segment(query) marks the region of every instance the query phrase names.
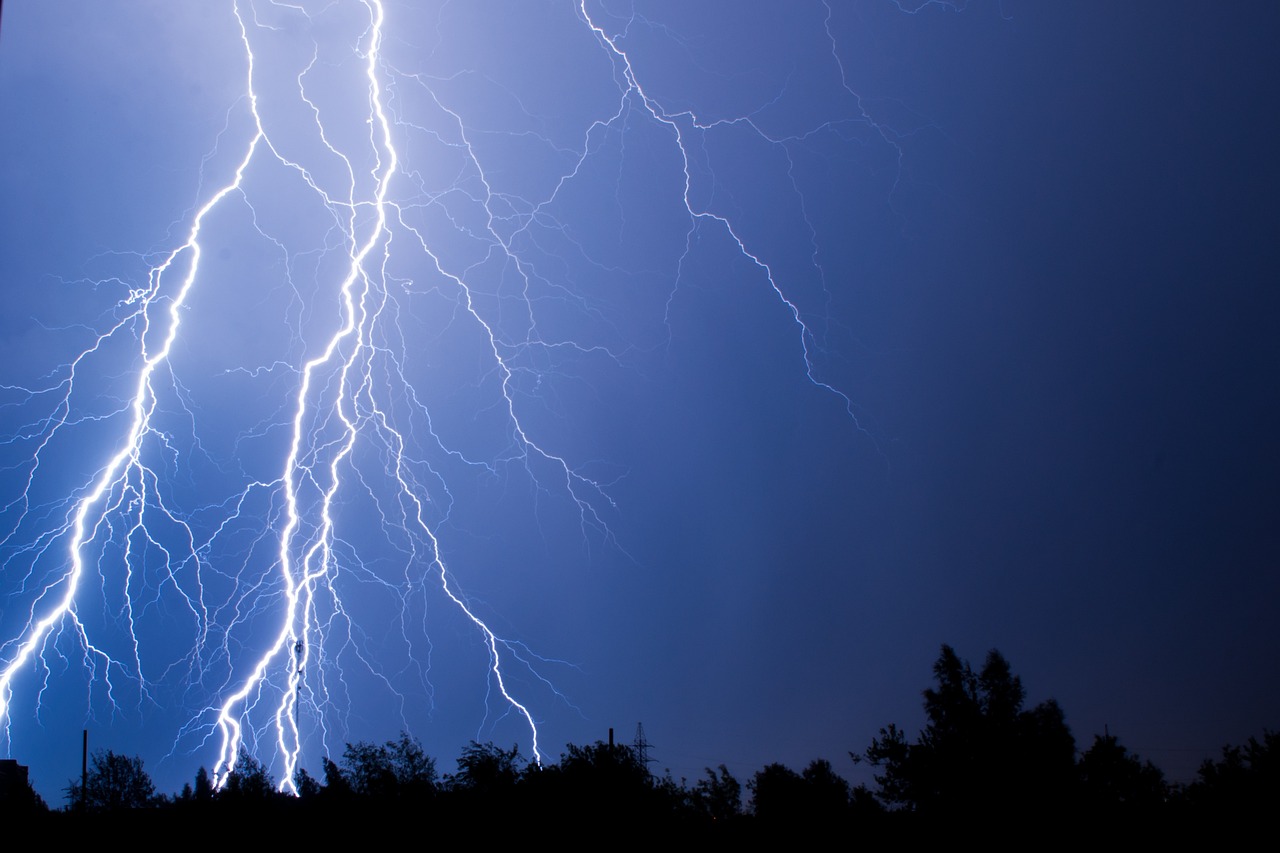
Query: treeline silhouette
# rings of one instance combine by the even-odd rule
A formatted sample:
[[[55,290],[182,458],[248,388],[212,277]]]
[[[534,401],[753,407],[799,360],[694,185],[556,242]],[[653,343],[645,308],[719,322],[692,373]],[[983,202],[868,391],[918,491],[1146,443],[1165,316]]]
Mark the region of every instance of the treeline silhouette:
[[[110,827],[170,824],[175,831],[221,833],[243,842],[251,828],[256,840],[401,841],[403,831],[464,831],[491,840],[553,830],[589,840],[672,833],[740,838],[856,833],[862,839],[953,834],[962,826],[991,833],[982,846],[1008,847],[1045,838],[1092,838],[1100,829],[1173,837],[1196,830],[1245,832],[1270,822],[1280,795],[1280,734],[1270,731],[1203,763],[1194,782],[1178,786],[1106,731],[1080,753],[1058,705],[1051,699],[1028,709],[1021,681],[1000,652],[992,650],[977,671],[946,645],[933,667],[934,685],[924,691],[925,728],[913,738],[891,723],[850,759],[873,767],[874,786],[851,786],[829,761],[815,760],[799,772],[775,762],[741,782],[722,765],[694,781],[651,774],[638,749],[619,744],[568,745],[557,763],[529,763],[517,749],[472,742],[446,774],[408,733],[381,744],[349,743],[340,757],[324,759],[318,777],[301,769],[294,778],[297,796],[282,794],[264,765],[242,753],[231,776],[217,790],[204,767],[177,795],[157,794],[141,760],[107,751],[94,753],[85,783],[69,781],[64,810],[51,812],[30,788],[0,794],[5,815],[98,832]]]

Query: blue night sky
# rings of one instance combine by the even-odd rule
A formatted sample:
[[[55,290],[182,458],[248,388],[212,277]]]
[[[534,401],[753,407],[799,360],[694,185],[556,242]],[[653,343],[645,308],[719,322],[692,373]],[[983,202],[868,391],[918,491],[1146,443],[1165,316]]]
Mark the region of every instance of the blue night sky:
[[[847,759],[890,721],[917,730],[921,695],[942,642],[972,661],[1000,648],[1036,702],[1056,697],[1081,749],[1104,727],[1181,782],[1221,746],[1280,725],[1280,529],[1275,486],[1280,480],[1280,165],[1274,156],[1280,11],[1274,4],[1109,3],[659,2],[538,2],[387,3],[374,69],[390,137],[370,111],[371,12],[363,3],[242,4],[263,134],[239,184],[200,221],[200,257],[171,350],[152,375],[137,465],[107,470],[128,441],[143,352],[158,352],[193,251],[148,278],[190,235],[197,213],[233,181],[255,135],[246,54],[232,2],[8,2],[0,32],[0,433],[0,667],[11,668],[30,629],[65,591],[75,513],[105,475],[74,606],[11,674],[0,751],[24,763],[51,803],[78,769],[81,728],[93,746],[141,755],[165,792],[219,760],[218,712],[281,633],[289,595],[280,554],[315,571],[313,602],[234,717],[247,747],[281,775],[276,707],[293,696],[303,766],[355,739],[382,741],[407,728],[447,770],[469,739],[533,747],[527,709],[545,756],[643,724],[658,768],[691,778],[722,761],[742,780],[767,763],[829,758],[851,780],[870,779]],[[320,361],[348,315],[341,295],[354,248],[368,241],[351,331]],[[301,686],[290,682],[297,637],[306,653]],[[288,480],[301,517],[289,544]],[[294,466],[288,468],[295,415],[303,427]]]

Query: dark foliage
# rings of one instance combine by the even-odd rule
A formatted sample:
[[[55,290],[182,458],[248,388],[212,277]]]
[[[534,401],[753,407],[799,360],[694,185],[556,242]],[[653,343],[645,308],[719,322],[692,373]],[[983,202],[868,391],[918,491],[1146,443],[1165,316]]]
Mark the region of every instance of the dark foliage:
[[[927,725],[913,743],[894,724],[883,729],[866,751],[866,758],[878,769],[879,797],[889,806],[935,815],[1009,810],[1040,812],[1065,808],[1073,795],[1075,777],[1074,741],[1058,705],[1052,699],[1024,711],[1025,691],[1002,654],[991,650],[980,672],[975,672],[945,644],[933,669],[936,686],[924,692]]]
[[[338,774],[342,781],[341,785],[357,797],[389,804],[396,802],[419,801],[436,793],[438,779],[434,759],[426,755],[419,741],[402,731],[399,738],[379,745],[363,742],[347,745]],[[326,762],[326,780],[330,780],[332,762]]]
[[[213,795],[221,807],[248,809],[280,808],[290,798],[277,790],[277,785],[265,766],[242,749],[232,770]]]
[[[737,819],[742,814],[742,786],[722,763],[716,772],[707,767],[705,777],[696,783],[690,793],[691,803],[698,813],[707,819],[717,822],[726,822]]]
[[[558,765],[530,767],[521,784],[522,809],[525,813],[580,828],[584,836],[624,822],[654,830],[685,817],[688,797],[680,786],[669,780],[655,779],[630,746],[612,745],[598,741],[590,746],[568,745]]]
[[[1082,805],[1093,812],[1103,814],[1149,813],[1163,807],[1169,795],[1163,772],[1150,763],[1129,752],[1114,735],[1095,736],[1094,744],[1081,756],[1078,766],[1081,788]]]
[[[885,726],[864,753],[876,770],[877,788],[851,787],[826,760],[815,760],[799,772],[775,762],[757,771],[747,783],[751,804],[744,810],[742,785],[723,764],[692,784],[652,775],[633,747],[612,744],[568,745],[558,764],[525,763],[517,749],[473,742],[463,749],[455,773],[439,780],[435,762],[407,732],[382,744],[349,743],[339,762],[324,758],[321,780],[298,768],[293,779],[296,798],[279,792],[266,767],[244,752],[218,788],[203,767],[176,798],[157,797],[139,758],[95,752],[87,790],[90,815],[79,813],[80,784],[68,784],[68,812],[32,817],[4,799],[5,817],[60,822],[90,841],[108,828],[147,826],[179,832],[204,821],[215,834],[240,825],[234,820],[219,824],[217,815],[268,811],[282,819],[258,821],[255,838],[264,845],[369,843],[366,828],[374,824],[398,832],[424,825],[497,844],[519,841],[533,824],[554,827],[561,843],[598,845],[625,826],[632,842],[706,839],[730,843],[828,844],[831,838],[857,838],[863,843],[939,843],[961,824],[991,828],[979,841],[985,847],[1023,846],[1040,838],[998,831],[1000,819],[1051,831],[1058,843],[1091,843],[1103,838],[1122,844],[1182,842],[1200,835],[1221,843],[1225,831],[1254,833],[1268,822],[1280,793],[1280,733],[1270,731],[1203,764],[1197,781],[1184,789],[1168,786],[1160,770],[1130,752],[1107,732],[1076,760],[1072,736],[1055,701],[1025,708],[1025,688],[1001,654],[992,650],[978,672],[945,645],[933,668],[934,682],[923,694],[926,726],[913,740],[895,725]]]
[[[97,750],[91,757],[86,780],[83,788],[80,780],[70,780],[65,790],[69,808],[85,808],[91,812],[116,812],[150,807],[157,804],[155,789],[152,780],[145,770],[141,759],[135,756],[123,756],[110,751]]]
[[[1261,740],[1251,738],[1242,746],[1224,746],[1220,760],[1206,760],[1199,769],[1197,780],[1188,787],[1185,793],[1186,802],[1193,812],[1201,816],[1239,819],[1274,814],[1276,803],[1280,801],[1280,732],[1265,730]]]
[[[305,802],[319,797],[323,789],[319,781],[310,775],[305,768],[300,768],[294,773],[294,785],[299,799]]]
[[[752,794],[751,810],[755,817],[763,821],[787,819],[802,808],[805,795],[803,781],[800,775],[793,770],[779,763],[771,763],[756,773],[748,783],[748,787]]]
[[[482,744],[472,741],[457,760],[458,771],[447,779],[447,786],[453,790],[462,790],[483,794],[493,794],[512,791],[521,777],[521,762],[518,746],[513,745],[510,750],[504,750],[491,743]]]
[[[845,819],[848,815],[850,803],[850,786],[826,760],[814,760],[800,774],[778,763],[771,764],[756,773],[748,784],[752,794],[751,812],[763,822],[775,824],[796,822],[815,824],[827,824]]]
[[[583,802],[590,802],[603,810],[615,811],[632,801],[645,799],[653,788],[651,774],[630,747],[597,742],[589,746],[567,745],[559,765],[546,768],[532,777],[546,787],[554,787]]]

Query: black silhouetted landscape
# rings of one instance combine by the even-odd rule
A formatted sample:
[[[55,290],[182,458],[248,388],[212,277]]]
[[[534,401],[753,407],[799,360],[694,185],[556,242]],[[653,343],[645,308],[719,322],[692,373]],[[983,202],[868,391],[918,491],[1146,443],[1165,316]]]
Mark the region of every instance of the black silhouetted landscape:
[[[1158,767],[1127,750],[1116,734],[1103,733],[1081,748],[1053,699],[1027,708],[1024,688],[1004,657],[993,649],[978,670],[945,645],[933,668],[933,684],[923,692],[926,726],[914,736],[889,723],[848,761],[874,767],[874,786],[851,786],[831,762],[818,758],[799,771],[774,763],[739,781],[722,765],[692,780],[651,773],[641,748],[619,743],[569,744],[557,762],[531,763],[514,747],[472,742],[446,770],[407,732],[381,744],[358,742],[294,779],[298,795],[283,794],[264,766],[245,753],[219,790],[203,766],[179,793],[157,793],[140,759],[106,750],[93,753],[85,781],[69,780],[61,808],[50,808],[8,762],[0,797],[8,823],[42,824],[64,837],[103,832],[185,833],[202,843],[292,841],[399,843],[440,832],[464,832],[474,842],[548,835],[578,843],[610,844],[629,838],[753,839],[811,837],[848,843],[951,838],[999,849],[1056,841],[1139,842],[1269,830],[1280,790],[1280,733],[1268,731],[1203,763],[1191,784],[1171,784]]]

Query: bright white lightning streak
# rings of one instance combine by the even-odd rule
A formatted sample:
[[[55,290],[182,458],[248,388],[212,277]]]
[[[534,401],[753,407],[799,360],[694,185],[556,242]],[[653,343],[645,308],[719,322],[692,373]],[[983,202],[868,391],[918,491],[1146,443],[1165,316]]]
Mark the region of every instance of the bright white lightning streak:
[[[339,467],[352,451],[358,430],[351,407],[351,375],[361,355],[369,349],[367,302],[372,281],[365,264],[380,244],[384,260],[391,237],[388,228],[388,191],[398,163],[378,75],[385,11],[380,0],[369,0],[365,4],[371,13],[365,64],[372,120],[380,134],[376,190],[372,201],[351,203],[349,233],[355,239],[358,208],[371,205],[376,217],[367,237],[351,255],[347,274],[340,286],[344,324],[333,334],[324,350],[304,365],[296,398],[290,449],[280,481],[284,484],[287,521],[281,534],[278,558],[285,589],[285,614],[274,642],[257,662],[248,678],[223,704],[217,718],[223,741],[214,771],[215,784],[221,785],[235,768],[243,737],[241,716],[272,666],[279,662],[284,652],[302,640],[300,656],[288,661],[290,690],[284,690],[275,714],[278,750],[285,760],[281,786],[292,791],[302,743],[294,714],[298,683],[308,661],[309,647],[304,641],[314,629],[310,601],[315,585],[330,573],[334,527],[331,509],[341,482]],[[328,464],[329,481],[321,502],[319,533],[302,554],[301,567],[294,565],[294,540],[301,523],[297,490],[298,479],[313,473],[300,462],[316,371],[338,359],[341,346],[355,337],[339,369],[335,411],[345,437]],[[421,516],[421,500],[397,469],[397,483],[418,510],[416,519],[432,548],[431,561],[446,594],[484,635],[500,695],[528,722],[534,758],[540,760],[536,724],[529,710],[511,695],[503,679],[497,637],[448,586],[448,574],[439,554],[439,542]],[[259,137],[265,137],[253,90],[253,51],[238,6],[236,12],[250,66],[250,99]],[[400,440],[375,403],[371,412]],[[396,452],[397,466],[403,457]]]
[[[199,233],[205,217],[224,198],[238,189],[261,136],[253,139],[230,184],[222,188],[197,212],[186,241],[152,269],[147,290],[136,295],[142,305],[133,316],[140,319],[143,327],[140,336],[143,360],[131,406],[132,418],[127,435],[120,447],[98,474],[89,492],[75,503],[67,549],[68,571],[45,587],[32,608],[33,615],[48,595],[57,597],[56,603],[45,615],[30,622],[17,642],[17,650],[0,673],[0,723],[4,724],[7,739],[14,678],[21,669],[30,663],[58,627],[69,617],[75,623],[86,648],[93,652],[93,646],[75,619],[76,595],[85,572],[83,549],[106,519],[109,492],[125,486],[125,478],[130,472],[140,476],[146,473],[141,458],[143,441],[151,431],[151,421],[157,400],[152,384],[153,375],[167,361],[181,325],[181,311],[194,284],[200,254]],[[150,308],[159,306],[166,298],[170,299],[167,324],[161,346],[150,355],[147,351],[147,339],[152,323]],[[167,298],[161,290],[165,274],[183,253],[191,253],[190,266],[175,294]]]
[[[406,526],[412,525],[410,564],[438,588],[479,633],[488,656],[490,684],[530,732],[534,760],[540,760],[537,723],[527,705],[516,698],[502,664],[520,656],[476,614],[446,568],[437,531],[424,510],[429,499],[406,465],[406,437],[374,395],[374,359],[385,356],[394,372],[402,369],[373,334],[388,305],[388,264],[393,236],[414,241],[434,273],[457,288],[459,310],[478,330],[498,380],[500,401],[516,450],[511,459],[530,466],[532,456],[551,466],[577,510],[581,525],[609,533],[594,501],[608,502],[603,483],[582,473],[530,434],[518,413],[513,380],[517,370],[503,355],[520,345],[502,341],[497,322],[477,306],[466,273],[451,272],[424,232],[410,223],[392,195],[392,182],[406,177],[393,137],[382,54],[385,14],[382,0],[358,0],[369,16],[359,51],[369,112],[357,118],[369,126],[372,190],[359,198],[354,151],[343,151],[309,99],[298,75],[299,95],[313,111],[320,145],[346,165],[350,189],[345,200],[321,187],[318,178],[278,149],[259,111],[256,62],[244,0],[233,4],[248,67],[246,97],[254,129],[232,178],[196,211],[185,241],[150,270],[148,285],[131,294],[123,317],[70,365],[59,410],[65,416],[78,365],[108,339],[137,322],[142,361],[129,408],[132,418],[116,451],[72,505],[65,524],[39,538],[29,550],[42,553],[65,538],[66,570],[42,588],[20,638],[1,647],[0,718],[7,739],[14,681],[69,624],[89,658],[105,661],[109,694],[112,659],[94,646],[76,614],[76,598],[86,572],[85,551],[99,536],[111,535],[110,514],[134,507],[129,532],[149,537],[142,515],[158,478],[143,460],[145,440],[167,441],[153,419],[158,399],[153,380],[167,366],[190,292],[200,283],[201,231],[209,214],[233,194],[244,195],[245,172],[257,161],[269,158],[300,177],[333,215],[347,251],[338,293],[337,325],[315,355],[302,361],[290,403],[288,450],[275,481],[250,483],[231,505],[230,523],[252,490],[273,490],[280,495],[283,526],[272,533],[279,602],[267,646],[242,676],[226,676],[221,703],[207,710],[214,722],[192,722],[189,731],[217,731],[220,740],[214,784],[224,784],[242,752],[270,739],[282,767],[281,786],[292,791],[304,739],[297,723],[304,689],[318,707],[325,688],[305,681],[310,665],[323,654],[327,624],[315,602],[323,589],[337,612],[343,606],[334,585],[340,539],[333,511],[342,489],[363,486],[353,455],[361,435],[376,435],[386,453]],[[852,419],[851,399],[818,376],[811,355],[815,339],[796,301],[787,295],[765,257],[752,249],[730,217],[695,203],[689,139],[718,126],[737,125],[784,149],[791,140],[769,137],[749,116],[703,123],[692,111],[670,112],[645,90],[621,41],[594,20],[585,0],[575,0],[579,20],[613,68],[618,94],[614,114],[592,121],[570,166],[547,197],[518,215],[525,223],[503,237],[499,222],[512,216],[492,187],[461,116],[423,87],[435,107],[450,117],[460,146],[483,191],[478,194],[490,250],[512,263],[527,288],[532,274],[515,246],[515,236],[527,231],[582,169],[593,152],[592,134],[623,124],[633,106],[670,136],[683,170],[681,201],[689,222],[686,253],[694,230],[705,222],[723,231],[741,256],[754,263],[797,330],[807,378],[837,397]],[[166,550],[168,576],[198,623],[201,645],[218,617],[199,591],[183,593]],[[202,541],[156,497],[151,498],[165,518],[185,531],[184,559],[199,566],[220,527]],[[548,343],[532,332],[524,344],[613,353],[571,342]],[[60,423],[56,418],[39,443],[28,484]],[[245,617],[240,605],[259,614],[269,606],[239,598],[230,605],[234,621]],[[177,262],[190,264],[176,289],[168,283]],[[135,638],[133,672],[144,687],[142,668]],[[301,7],[272,2],[276,8],[307,17]],[[132,558],[126,546],[124,572],[129,576]],[[225,638],[221,655],[232,657]],[[125,582],[126,612],[132,607]]]
[[[390,241],[388,192],[399,162],[384,104],[379,69],[384,9],[380,0],[360,0],[370,17],[364,54],[370,112],[368,122],[378,131],[373,198],[356,200],[354,173],[351,199],[340,203],[319,188],[303,167],[284,157],[272,142],[260,115],[254,83],[254,53],[240,3],[233,5],[248,63],[247,98],[255,129],[231,182],[219,189],[195,214],[186,241],[150,270],[148,288],[131,293],[128,302],[138,305],[71,364],[62,408],[68,411],[77,366],[107,339],[138,320],[143,360],[131,403],[132,419],[118,450],[96,476],[89,492],[75,501],[70,523],[36,543],[42,553],[51,541],[67,531],[67,571],[47,584],[32,606],[32,617],[20,637],[2,650],[16,647],[0,672],[0,717],[7,739],[14,678],[37,657],[69,619],[87,655],[101,657],[109,668],[114,661],[96,648],[76,617],[76,600],[85,572],[85,548],[125,500],[131,476],[144,485],[153,475],[142,458],[145,439],[162,434],[153,425],[157,397],[151,380],[166,364],[181,327],[182,312],[200,275],[201,231],[208,214],[243,185],[246,170],[264,148],[282,165],[297,171],[329,207],[347,209],[346,236],[352,245],[346,275],[339,287],[342,322],[319,354],[304,363],[294,403],[289,450],[277,483],[252,483],[248,489],[277,486],[283,490],[285,521],[276,555],[284,602],[278,632],[247,675],[218,708],[216,723],[222,740],[214,770],[214,785],[224,785],[244,746],[244,727],[272,670],[286,669],[286,684],[274,712],[276,747],[283,762],[282,789],[292,790],[302,744],[296,716],[299,687],[313,648],[306,640],[323,629],[314,620],[313,595],[332,571],[335,524],[331,508],[342,484],[341,466],[349,458],[363,423],[373,421],[394,440],[395,479],[404,496],[415,508],[414,520],[429,546],[429,553],[414,555],[437,576],[441,590],[482,635],[497,693],[529,726],[533,759],[540,762],[537,725],[530,710],[510,692],[502,669],[504,643],[473,610],[451,583],[437,536],[423,516],[423,501],[402,469],[404,440],[373,399],[370,376],[359,376],[361,359],[370,359],[375,278],[369,267],[386,260]],[[302,480],[316,482],[313,457],[318,450],[308,446],[308,425],[318,416],[318,373],[337,364],[336,396],[330,413],[341,425],[342,437],[327,462],[327,483],[322,492],[315,532],[299,546],[300,529],[305,525],[298,492]],[[562,465],[570,482],[581,481],[559,457],[547,454],[527,439],[504,385],[504,397],[516,431],[527,446]],[[175,294],[164,290],[173,263],[186,255],[189,266]],[[63,424],[57,422],[38,445],[28,483],[40,465],[41,453]],[[351,166],[348,157],[330,145],[317,113],[318,132],[326,148]],[[375,216],[362,239],[358,215],[369,208]],[[492,351],[504,375],[511,376],[486,325]],[[202,600],[186,598],[205,623],[210,618]],[[168,299],[167,324],[154,316]],[[153,334],[163,334],[161,347],[147,347]],[[147,536],[140,510],[133,528]],[[362,413],[354,405],[357,393],[366,398]],[[41,615],[36,615],[51,596],[58,600]],[[198,561],[200,548],[193,542],[190,555]],[[135,654],[135,673],[141,681],[141,663]],[[125,575],[132,572],[125,550]],[[285,651],[301,650],[292,660]],[[130,587],[125,581],[126,612]]]

